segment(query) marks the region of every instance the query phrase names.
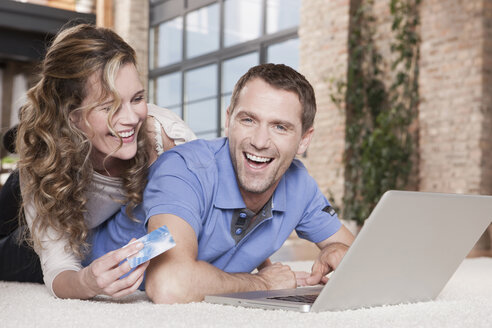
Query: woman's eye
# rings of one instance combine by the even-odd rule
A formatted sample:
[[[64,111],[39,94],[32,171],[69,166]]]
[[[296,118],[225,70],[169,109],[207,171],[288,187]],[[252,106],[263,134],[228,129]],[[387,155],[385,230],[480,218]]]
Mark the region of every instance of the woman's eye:
[[[136,97],[135,97],[133,101],[136,102],[140,102],[144,100],[144,96],[138,96]]]

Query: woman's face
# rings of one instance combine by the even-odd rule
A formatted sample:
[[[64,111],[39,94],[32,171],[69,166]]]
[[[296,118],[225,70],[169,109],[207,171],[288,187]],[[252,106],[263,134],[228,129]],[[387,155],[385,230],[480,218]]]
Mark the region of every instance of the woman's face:
[[[86,133],[93,146],[91,157],[95,169],[111,172],[113,168],[134,157],[137,151],[137,135],[147,115],[147,106],[144,95],[144,90],[136,69],[133,64],[126,64],[119,69],[115,81],[115,86],[121,100],[121,105],[114,114],[110,123],[119,138],[108,128],[107,122],[113,99],[109,98],[105,99],[91,111],[87,114],[87,121],[84,120],[81,113],[72,118],[79,129]],[[93,104],[99,100],[101,87],[99,72],[89,78],[87,96],[82,102],[82,106]],[[120,148],[120,137],[122,144]]]

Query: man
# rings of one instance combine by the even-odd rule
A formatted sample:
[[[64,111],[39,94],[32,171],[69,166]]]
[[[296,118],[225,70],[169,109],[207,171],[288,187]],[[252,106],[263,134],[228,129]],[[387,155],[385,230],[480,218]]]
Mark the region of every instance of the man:
[[[227,113],[226,138],[209,141],[198,140],[170,149],[152,165],[142,205],[136,212],[136,216],[144,220],[149,232],[166,225],[176,241],[176,247],[151,260],[147,272],[145,288],[150,298],[156,303],[176,303],[200,301],[208,294],[284,288],[295,288],[296,284],[312,285],[327,281],[325,275],[336,268],[353,240],[353,236],[341,223],[323,195],[300,161],[294,159],[295,155],[305,153],[313,134],[313,124],[316,108],[314,92],[308,81],[294,70],[284,65],[265,64],[251,68],[236,84]],[[295,228],[299,236],[316,243],[320,249],[320,255],[314,264],[310,275],[296,275],[289,267],[278,263],[271,265],[268,259],[284,242]],[[122,212],[106,228],[110,232],[96,235],[94,246],[97,250],[101,243],[126,242],[131,236],[131,225]],[[247,273],[258,267],[259,271],[255,274]]]

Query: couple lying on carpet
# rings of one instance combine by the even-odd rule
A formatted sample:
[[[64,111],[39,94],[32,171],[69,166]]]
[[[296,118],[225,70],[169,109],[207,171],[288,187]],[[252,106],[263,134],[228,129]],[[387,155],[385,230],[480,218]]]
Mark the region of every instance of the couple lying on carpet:
[[[328,273],[336,268],[353,240],[352,234],[342,225],[315,182],[295,156],[305,152],[311,140],[316,106],[313,88],[301,74],[284,65],[264,64],[252,68],[236,83],[226,117],[226,137],[208,141],[198,140],[181,119],[168,110],[146,104],[144,90],[138,75],[134,50],[111,30],[83,24],[61,30],[47,51],[39,82],[29,91],[27,104],[21,108],[16,143],[19,156],[18,177],[13,173],[1,194],[16,190],[15,178],[20,178],[22,199],[21,224],[0,239],[0,280],[43,282],[56,297],[86,299],[101,294],[118,297],[130,294],[142,285],[153,302],[164,303],[200,301],[207,294],[285,288],[323,283]],[[317,244],[321,251],[310,273],[293,272],[288,266],[270,262],[269,257],[280,248],[294,229],[299,236]],[[139,242],[123,248],[132,238],[137,238],[164,225],[168,227],[176,243],[174,248],[133,270],[125,259],[138,251],[143,245]],[[35,251],[25,245],[28,241]]]

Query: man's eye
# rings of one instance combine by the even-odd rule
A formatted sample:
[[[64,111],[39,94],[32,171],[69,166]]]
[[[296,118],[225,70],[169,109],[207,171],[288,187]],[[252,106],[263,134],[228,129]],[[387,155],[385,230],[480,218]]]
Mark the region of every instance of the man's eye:
[[[245,123],[250,123],[254,121],[250,118],[243,118],[241,121]]]
[[[285,126],[279,124],[275,126],[276,129],[280,131],[285,131],[287,130]]]

